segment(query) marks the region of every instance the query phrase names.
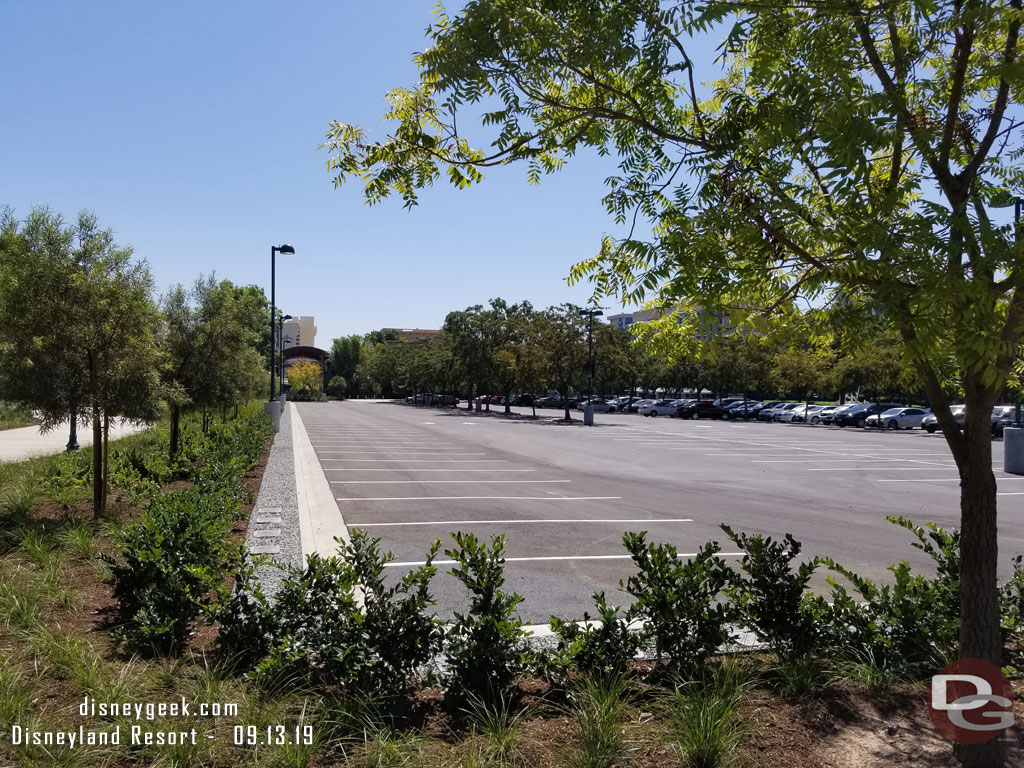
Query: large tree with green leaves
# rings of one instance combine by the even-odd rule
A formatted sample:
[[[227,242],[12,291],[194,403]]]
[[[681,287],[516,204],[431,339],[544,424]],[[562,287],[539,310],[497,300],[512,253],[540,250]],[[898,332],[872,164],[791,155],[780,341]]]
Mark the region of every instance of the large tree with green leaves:
[[[107,484],[106,462],[109,420],[120,417],[136,423],[154,420],[159,414],[156,334],[159,316],[151,296],[152,280],[145,262],[135,259],[130,248],[117,245],[110,230],[100,229],[95,215],[82,212],[72,225],[47,209],[35,209],[20,223],[7,211],[0,222],[0,325],[5,331],[0,347],[0,368],[5,396],[38,411],[44,429],[56,426],[72,414],[93,427],[93,507],[97,518],[105,509]]]
[[[573,269],[572,279],[593,279],[597,293],[638,300],[657,292],[664,301],[691,300],[744,324],[802,298],[820,306],[860,305],[880,316],[903,338],[907,356],[920,376],[961,475],[961,655],[999,663],[1002,649],[996,595],[996,486],[991,467],[988,414],[1006,386],[1024,331],[1024,246],[993,212],[1005,189],[1021,194],[1019,111],[1024,77],[1020,59],[1021,0],[913,0],[897,3],[856,0],[677,2],[658,0],[475,0],[456,16],[440,14],[430,30],[431,46],[419,56],[421,83],[389,94],[395,128],[383,141],[371,142],[357,126],[335,123],[327,136],[334,179],[360,178],[371,202],[394,192],[413,205],[417,189],[446,175],[459,188],[480,180],[485,167],[523,160],[532,179],[561,168],[565,160],[584,146],[619,158],[618,173],[608,177],[607,208],[623,223],[637,215],[649,221],[652,238],[605,238],[599,255]],[[696,39],[710,31],[725,40],[715,71],[692,55]],[[482,113],[483,131],[493,130],[490,146],[479,150],[459,130]],[[1000,759],[995,742],[963,751],[965,762],[992,764]],[[958,430],[947,404],[960,391],[967,403],[966,427]],[[952,354],[957,375],[944,379],[939,363]]]

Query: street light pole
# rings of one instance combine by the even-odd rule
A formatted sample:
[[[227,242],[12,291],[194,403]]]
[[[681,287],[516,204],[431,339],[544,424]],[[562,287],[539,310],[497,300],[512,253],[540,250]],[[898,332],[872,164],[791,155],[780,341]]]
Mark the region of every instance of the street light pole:
[[[602,316],[603,312],[599,309],[592,309],[588,310],[579,310],[579,316],[588,316],[588,350],[589,366],[588,389],[588,397],[587,401],[589,405],[592,400],[593,383],[594,375],[594,365],[592,335],[593,325],[593,318],[596,316]]]
[[[283,356],[284,347],[283,326],[284,321],[293,319],[292,315],[284,315],[279,316],[278,329],[279,370],[278,372],[279,378],[279,389],[283,390],[284,369]]]
[[[283,244],[282,246],[271,246],[271,290],[270,313],[270,328],[271,332],[269,350],[270,389],[269,400],[273,401],[275,392],[275,362],[274,358],[275,348],[274,338],[276,307],[275,282],[276,253],[280,252],[283,255],[294,255],[294,249],[291,245]]]

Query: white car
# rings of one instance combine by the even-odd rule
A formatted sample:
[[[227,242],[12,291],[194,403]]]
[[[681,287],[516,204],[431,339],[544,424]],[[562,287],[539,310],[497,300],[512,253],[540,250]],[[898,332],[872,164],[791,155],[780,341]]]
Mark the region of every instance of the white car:
[[[641,407],[638,411],[644,416],[653,416],[655,417],[660,415],[671,416],[675,414],[677,408],[676,401],[663,399],[652,402]]]
[[[790,402],[775,408],[772,414],[772,422],[791,421],[794,415],[793,411],[798,408],[802,414],[805,403],[794,402]],[[782,418],[785,414],[786,418]]]
[[[783,422],[801,423],[805,422],[817,424],[821,421],[817,416],[818,412],[823,409],[823,406],[815,405],[798,404],[796,408],[787,409],[778,414],[778,421]]]
[[[883,428],[892,430],[903,429],[913,429],[919,427],[926,416],[930,414],[929,410],[913,407],[903,407],[901,408],[891,408],[881,413],[869,416],[866,423],[868,427]]]
[[[612,402],[597,398],[596,398],[589,402],[595,412],[606,413],[615,413],[619,408]],[[577,410],[583,410],[587,404],[587,401],[580,401],[577,405]]]

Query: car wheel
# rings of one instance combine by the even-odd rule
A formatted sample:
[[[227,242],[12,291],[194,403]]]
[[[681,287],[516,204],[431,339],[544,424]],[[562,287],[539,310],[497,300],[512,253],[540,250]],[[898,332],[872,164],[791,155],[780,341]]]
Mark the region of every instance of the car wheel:
[[[816,416],[813,416],[811,420],[811,425],[816,425],[820,424],[820,418]]]
[[[648,414],[652,417],[657,417],[658,413],[656,411],[652,411]]]
[[[927,425],[926,427],[925,425],[925,429],[929,434],[933,434],[936,431],[936,427],[933,425]]]
[[[648,412],[646,412],[642,415],[645,417],[649,417],[650,415],[650,413]]]
[[[866,425],[866,419],[862,417],[857,420],[856,425],[859,428],[864,428]]]
[[[890,420],[887,425],[888,430],[899,430],[899,424],[897,420]]]

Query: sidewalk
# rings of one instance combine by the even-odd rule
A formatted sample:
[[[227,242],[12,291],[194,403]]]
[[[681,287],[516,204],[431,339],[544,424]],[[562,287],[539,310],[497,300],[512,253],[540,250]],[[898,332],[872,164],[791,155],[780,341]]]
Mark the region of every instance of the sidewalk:
[[[33,426],[4,430],[0,430],[0,461],[20,461],[37,456],[58,453],[65,450],[69,434],[69,423],[65,422],[43,434],[38,426]],[[132,425],[115,420],[110,426],[110,440],[115,439],[147,429],[146,425]],[[78,441],[82,448],[92,443],[92,431],[90,427],[84,427],[80,425],[78,429]]]

